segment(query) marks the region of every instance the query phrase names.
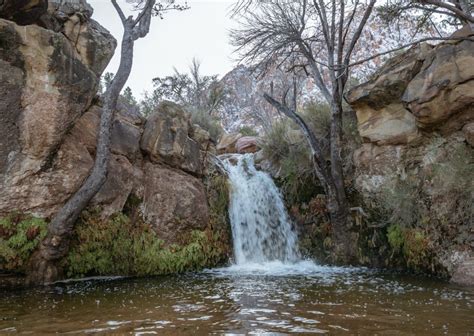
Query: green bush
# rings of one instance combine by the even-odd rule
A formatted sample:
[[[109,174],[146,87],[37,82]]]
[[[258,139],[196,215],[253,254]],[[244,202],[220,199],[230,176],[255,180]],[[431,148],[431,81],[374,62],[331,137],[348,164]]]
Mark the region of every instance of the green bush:
[[[42,219],[22,215],[12,214],[8,216],[0,219],[0,269],[19,272],[24,271],[28,261],[31,255],[38,245],[44,238],[47,232],[47,223]]]
[[[432,268],[432,258],[434,254],[433,248],[429,239],[420,229],[408,228],[403,228],[397,224],[393,224],[387,228],[387,238],[392,250],[392,257],[396,255],[401,255],[405,261],[407,267],[416,271],[426,271]]]
[[[244,136],[257,136],[258,134],[254,129],[248,126],[242,126],[238,132]]]
[[[387,228],[387,238],[392,250],[399,252],[402,251],[402,248],[404,244],[404,238],[402,229],[399,225],[395,224],[393,224]]]
[[[116,215],[109,220],[105,221],[100,218],[97,213],[85,211],[76,229],[76,238],[72,248],[65,261],[65,268],[68,276],[103,275],[129,275],[140,276],[166,274],[200,269],[214,265],[220,261],[223,253],[213,234],[209,231],[193,231],[188,236],[183,238],[183,243],[167,245],[161,240],[150,226],[140,221],[132,222],[128,216],[121,214]]]
[[[200,110],[195,110],[197,111],[192,111],[191,115],[191,119],[192,123],[198,125],[205,130],[208,131],[211,137],[216,142],[222,134],[223,130],[219,119],[213,116],[206,111]]]

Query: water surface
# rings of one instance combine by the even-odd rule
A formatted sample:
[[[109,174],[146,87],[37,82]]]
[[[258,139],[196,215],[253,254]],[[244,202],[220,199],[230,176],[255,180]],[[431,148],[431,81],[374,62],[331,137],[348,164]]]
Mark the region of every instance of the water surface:
[[[382,273],[358,268],[339,268],[321,267],[309,262],[301,262],[295,265],[286,265],[276,262],[265,264],[248,264],[198,273],[142,279],[91,280],[62,283],[46,288],[0,292],[0,333],[15,332],[36,334],[59,333],[77,333],[187,335],[209,335],[263,334],[274,335],[296,334],[427,335],[465,335],[474,334],[474,290],[454,286],[435,280]]]

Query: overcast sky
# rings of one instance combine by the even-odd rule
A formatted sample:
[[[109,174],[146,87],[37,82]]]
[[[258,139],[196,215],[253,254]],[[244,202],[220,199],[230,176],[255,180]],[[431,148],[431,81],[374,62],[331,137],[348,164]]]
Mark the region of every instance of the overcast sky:
[[[182,12],[171,12],[166,14],[164,19],[154,18],[151,25],[150,33],[144,38],[139,40],[135,46],[135,54],[132,72],[127,84],[138,98],[144,91],[152,88],[151,82],[154,77],[167,75],[173,73],[173,66],[182,71],[187,69],[193,57],[197,57],[202,63],[201,69],[204,74],[215,74],[224,75],[234,67],[232,48],[229,43],[228,34],[229,29],[235,24],[228,14],[233,0],[188,0],[189,10]],[[119,19],[109,0],[87,0],[94,8],[93,18],[99,22],[111,32],[117,39],[119,44],[114,57],[106,71],[115,72],[118,67],[120,50],[120,41],[123,30]],[[123,9],[132,7],[123,0],[118,0]]]

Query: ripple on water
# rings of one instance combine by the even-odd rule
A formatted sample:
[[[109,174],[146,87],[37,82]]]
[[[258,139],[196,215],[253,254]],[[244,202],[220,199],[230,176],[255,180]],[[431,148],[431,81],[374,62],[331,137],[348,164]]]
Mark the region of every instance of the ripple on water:
[[[38,334],[59,333],[140,334],[155,333],[161,335],[255,334],[326,333],[370,334],[387,332],[394,334],[423,334],[444,332],[456,335],[474,333],[474,290],[457,287],[435,280],[382,273],[361,268],[334,268],[320,266],[307,262],[290,265],[276,263],[224,268],[197,273],[144,279],[106,279],[61,283],[52,287],[0,293],[0,333],[16,332]]]

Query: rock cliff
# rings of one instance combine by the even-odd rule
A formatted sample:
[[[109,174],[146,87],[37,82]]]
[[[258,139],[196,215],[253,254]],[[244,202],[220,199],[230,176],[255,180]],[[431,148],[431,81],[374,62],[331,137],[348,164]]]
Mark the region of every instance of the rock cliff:
[[[24,1],[4,1],[0,7],[0,109],[0,208],[0,247],[10,247],[9,240],[21,231],[15,227],[15,214],[49,220],[79,187],[93,166],[100,116],[102,112],[101,101],[97,91],[101,75],[114,53],[116,41],[107,30],[91,19],[92,9],[85,1]],[[214,237],[217,228],[226,234],[226,217],[215,213],[213,197],[225,197],[209,188],[214,177],[209,172],[207,162],[210,140],[207,133],[191,125],[190,116],[178,105],[164,101],[147,120],[135,108],[120,101],[116,114],[112,134],[112,155],[107,180],[87,210],[100,220],[106,222],[118,214],[138,214],[139,222],[152,229],[163,246],[186,244],[194,232],[207,232],[204,237]],[[0,249],[0,270],[10,264],[10,270],[17,270]],[[204,264],[225,258],[225,245],[214,259],[206,257]],[[39,235],[39,227],[27,232],[36,232],[26,240],[34,241]],[[107,270],[87,269],[88,273],[107,274]],[[81,244],[80,240],[72,242],[77,252]]]
[[[472,139],[474,116],[474,41],[461,40],[435,45],[421,44],[390,60],[367,82],[351,90],[346,98],[357,113],[358,127],[364,144],[354,153],[355,175],[355,187],[363,197],[366,203],[383,210],[388,226],[388,239],[391,247],[410,268],[450,276],[457,283],[474,284],[474,272],[472,260],[474,256],[474,153]],[[466,36],[473,33],[466,29],[457,33]]]

